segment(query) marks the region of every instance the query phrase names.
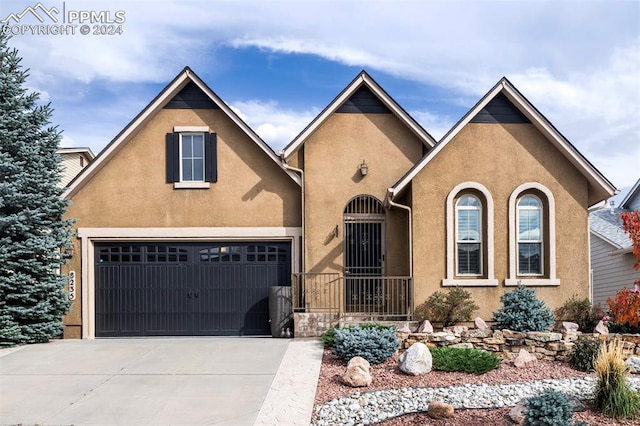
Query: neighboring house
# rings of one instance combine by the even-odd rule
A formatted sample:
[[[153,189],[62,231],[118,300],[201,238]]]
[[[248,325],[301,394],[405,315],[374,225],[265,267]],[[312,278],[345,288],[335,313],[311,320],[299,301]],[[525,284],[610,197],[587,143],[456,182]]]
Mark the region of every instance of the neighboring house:
[[[634,288],[634,281],[640,278],[640,270],[633,269],[636,262],[632,249],[632,242],[628,235],[623,231],[620,216],[622,212],[640,210],[640,178],[623,199],[619,207],[610,206],[590,212],[590,237],[592,280],[592,299],[594,303],[600,303],[602,307],[606,308],[606,302],[609,297],[613,297],[621,288]]]
[[[61,163],[62,175],[59,184],[60,187],[66,187],[89,163],[89,162],[93,160],[95,156],[89,147],[78,147],[76,148],[61,148],[56,151],[61,156]]]
[[[75,273],[75,300],[65,320],[65,337],[178,335],[269,334],[267,294],[270,285],[292,285],[297,335],[312,335],[329,323],[350,317],[373,319],[411,319],[413,307],[439,289],[459,285],[471,291],[484,319],[499,307],[499,296],[519,283],[534,287],[553,309],[573,295],[589,296],[588,208],[615,194],[616,189],[504,78],[438,143],[364,71],[360,74],[277,156],[228,106],[187,67],[93,160],[64,193],[72,202],[67,216],[76,219],[77,239],[71,261],[64,271]]]

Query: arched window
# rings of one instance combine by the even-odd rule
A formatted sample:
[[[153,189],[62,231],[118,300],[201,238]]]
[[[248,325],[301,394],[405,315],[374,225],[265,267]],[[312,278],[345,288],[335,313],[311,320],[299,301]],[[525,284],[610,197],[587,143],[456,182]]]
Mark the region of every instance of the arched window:
[[[458,199],[456,203],[456,267],[457,275],[482,275],[483,250],[482,246],[483,234],[482,224],[483,218],[482,205],[478,197],[470,194],[465,194]]]
[[[498,282],[494,275],[494,206],[492,197],[488,189],[478,182],[464,182],[454,187],[447,196],[446,205],[447,220],[446,225],[447,232],[446,277],[442,281],[442,286],[497,286]]]
[[[524,285],[545,286],[556,286],[560,284],[560,280],[556,277],[555,200],[552,192],[545,186],[537,182],[527,182],[517,187],[511,194],[509,201],[509,274],[504,284],[508,286]]]
[[[517,217],[518,231],[517,240],[518,260],[517,271],[518,275],[542,275],[544,270],[543,263],[544,262],[543,243],[543,206],[541,200],[537,197],[530,194],[526,194],[519,199],[517,203]]]

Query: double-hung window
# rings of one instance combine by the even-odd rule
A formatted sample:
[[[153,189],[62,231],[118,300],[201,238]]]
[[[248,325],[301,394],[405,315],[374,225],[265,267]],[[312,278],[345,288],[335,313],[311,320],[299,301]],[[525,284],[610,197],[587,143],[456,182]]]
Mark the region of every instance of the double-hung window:
[[[181,133],[180,136],[180,149],[181,169],[180,173],[182,182],[204,182],[205,172],[204,139],[204,134]]]
[[[543,207],[539,198],[530,194],[522,196],[518,201],[517,206],[517,227],[518,275],[541,275],[544,273],[543,256]]]
[[[482,275],[482,254],[483,250],[482,245],[482,205],[479,199],[475,195],[465,194],[456,201],[456,248],[457,254],[456,258],[457,270],[457,275]]]
[[[166,177],[167,183],[173,183],[175,188],[209,188],[210,183],[217,181],[217,134],[209,132],[209,127],[201,126],[176,126],[173,133],[166,133]]]

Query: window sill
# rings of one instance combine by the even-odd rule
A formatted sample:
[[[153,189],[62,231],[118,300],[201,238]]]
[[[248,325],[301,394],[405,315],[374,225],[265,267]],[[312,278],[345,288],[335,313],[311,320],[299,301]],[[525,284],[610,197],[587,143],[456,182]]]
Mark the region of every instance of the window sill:
[[[453,286],[472,287],[477,287],[481,286],[488,287],[493,287],[498,286],[498,280],[496,279],[477,278],[477,279],[472,278],[470,279],[443,279],[441,284],[445,287]]]
[[[210,182],[175,182],[174,185],[174,189],[209,189],[210,187]]]
[[[525,286],[560,286],[560,279],[536,278],[518,278],[516,279],[505,279],[504,286],[517,286],[521,284]]]

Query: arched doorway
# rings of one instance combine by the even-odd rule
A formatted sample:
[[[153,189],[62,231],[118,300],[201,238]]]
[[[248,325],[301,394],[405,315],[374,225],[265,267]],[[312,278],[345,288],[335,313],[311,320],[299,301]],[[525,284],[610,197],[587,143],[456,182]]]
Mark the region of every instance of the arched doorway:
[[[345,292],[346,311],[351,312],[360,312],[382,302],[383,295],[380,287],[381,281],[376,279],[367,279],[367,277],[379,277],[385,274],[385,210],[383,204],[373,196],[367,195],[359,195],[350,200],[344,210],[344,271],[346,287]]]

